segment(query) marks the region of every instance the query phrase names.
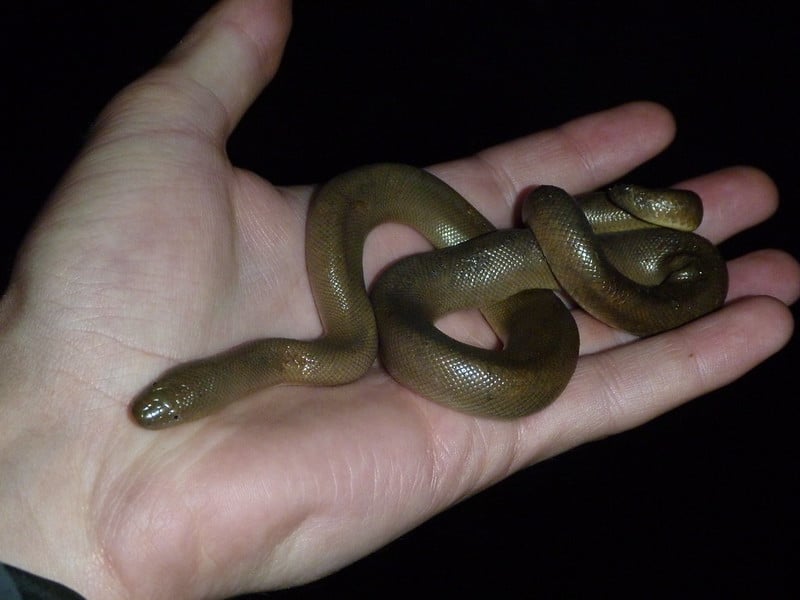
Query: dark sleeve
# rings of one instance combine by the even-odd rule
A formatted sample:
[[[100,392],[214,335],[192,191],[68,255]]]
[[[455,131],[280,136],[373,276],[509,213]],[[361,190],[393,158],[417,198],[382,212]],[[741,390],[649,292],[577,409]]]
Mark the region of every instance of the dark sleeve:
[[[56,582],[41,578],[11,566],[0,564],[0,600],[85,600],[84,597]]]

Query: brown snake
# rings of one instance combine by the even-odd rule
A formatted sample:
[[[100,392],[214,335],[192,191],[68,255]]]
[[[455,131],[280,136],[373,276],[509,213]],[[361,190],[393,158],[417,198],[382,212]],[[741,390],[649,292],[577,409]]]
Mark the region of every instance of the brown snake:
[[[545,407],[563,391],[575,368],[579,346],[578,329],[566,305],[550,290],[561,290],[579,306],[602,322],[638,335],[649,335],[682,325],[721,306],[728,288],[725,263],[713,244],[692,232],[703,218],[700,198],[684,190],[649,190],[625,184],[574,198],[555,186],[538,186],[523,202],[523,220],[530,228],[498,231],[452,188],[424,170],[398,164],[379,164],[360,168],[336,177],[320,188],[311,201],[307,225],[306,262],[314,296],[325,334],[311,341],[276,338],[257,339],[214,356],[174,366],[138,395],[131,406],[134,417],[144,427],[156,429],[202,417],[260,389],[279,384],[336,385],[355,381],[372,365],[378,353],[385,368],[401,384],[427,398],[464,412],[487,417],[516,418]],[[388,269],[376,282],[370,296],[365,289],[362,262],[364,239],[373,228],[384,222],[404,223],[421,232],[438,250],[409,257]],[[504,343],[502,351],[487,350],[452,340],[433,325],[444,314],[477,305]]]

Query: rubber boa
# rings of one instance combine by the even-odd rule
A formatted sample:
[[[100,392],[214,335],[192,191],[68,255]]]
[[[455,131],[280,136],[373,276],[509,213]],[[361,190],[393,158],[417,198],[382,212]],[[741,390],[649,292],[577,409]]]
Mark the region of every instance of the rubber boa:
[[[431,400],[475,416],[515,419],[545,407],[561,394],[575,370],[579,348],[579,332],[569,309],[555,291],[606,324],[643,337],[677,327],[721,307],[727,293],[727,271],[720,253],[708,240],[692,233],[702,220],[702,203],[694,192],[673,189],[651,190],[631,185],[621,185],[576,197],[555,186],[538,186],[524,198],[522,216],[526,229],[498,230],[456,191],[426,170],[399,164],[375,164],[349,171],[321,186],[311,199],[307,221],[306,264],[324,335],[313,340],[258,338],[212,356],[181,363],[165,372],[135,398],[130,408],[136,421],[145,428],[158,429],[201,418],[259,390],[281,384],[336,386],[358,380],[379,356],[384,368],[402,385]],[[437,249],[400,260],[379,277],[370,293],[365,289],[362,263],[364,242],[371,229],[384,222],[403,223],[421,232]],[[502,351],[473,347],[446,336],[434,325],[441,315],[477,306],[503,342]]]

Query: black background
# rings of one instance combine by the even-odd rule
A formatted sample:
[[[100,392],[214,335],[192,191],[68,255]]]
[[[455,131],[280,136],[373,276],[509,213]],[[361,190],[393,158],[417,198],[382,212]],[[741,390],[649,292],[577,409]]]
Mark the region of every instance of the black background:
[[[797,233],[797,33],[791,16],[762,3],[425,2],[408,0],[401,2],[301,2],[295,8],[295,24],[281,71],[233,136],[228,149],[233,161],[279,183],[314,183],[358,164],[391,159],[421,165],[453,158],[629,100],[648,99],[665,103],[677,116],[678,138],[668,151],[626,179],[660,186],[733,164],[753,164],[771,174],[783,194],[778,216],[722,246],[727,257],[769,245],[800,255]],[[626,593],[644,596],[790,595],[798,562],[797,538],[796,385],[780,388],[798,364],[798,344],[793,340],[788,348],[738,381],[631,432],[585,446],[530,469],[440,515],[385,548],[320,582],[270,596],[282,598],[316,598],[356,593],[496,592],[498,596],[608,596]],[[3,285],[24,232],[80,146],[96,113],[118,89],[159,60],[211,2],[161,0],[119,4],[101,1],[8,3],[1,9],[4,210],[0,235]]]

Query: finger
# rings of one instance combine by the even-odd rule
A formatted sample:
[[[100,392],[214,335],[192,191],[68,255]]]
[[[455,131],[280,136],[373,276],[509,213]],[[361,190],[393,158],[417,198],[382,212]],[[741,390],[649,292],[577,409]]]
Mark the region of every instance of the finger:
[[[134,116],[139,127],[201,129],[219,143],[225,140],[256,97],[276,73],[291,25],[291,3],[287,0],[228,0],[221,2],[196,23],[179,45],[167,56],[163,63],[125,90],[112,104],[108,112],[114,115],[122,114]]]
[[[675,127],[671,114],[659,105],[647,102],[635,102],[576,119],[554,128],[487,149],[472,157],[435,166],[431,169],[463,194],[495,223],[502,227],[510,226],[512,214],[510,210],[524,189],[542,183],[557,185],[575,193],[599,187],[619,177],[662,151],[673,139]]]
[[[547,409],[522,424],[531,432],[522,432],[520,439],[529,439],[537,446],[526,448],[527,455],[539,459],[559,453],[582,443],[633,428],[691,399],[731,382],[780,349],[790,338],[793,326],[791,314],[785,305],[772,298],[759,297],[740,300],[704,318],[672,331],[581,359],[574,376],[562,397]]]
[[[719,241],[770,217],[777,209],[777,190],[771,179],[760,170],[749,167],[733,167],[676,184],[675,186],[694,190],[703,197],[705,218],[699,232]],[[747,296],[771,296],[788,305],[797,301],[800,296],[800,264],[791,256],[778,250],[760,250],[732,260],[727,263],[729,278],[728,303]],[[634,337],[606,326],[581,311],[576,311],[575,315],[581,331],[581,352],[586,354],[598,352],[631,341]]]
[[[800,296],[800,264],[790,255],[779,250],[767,249],[751,253],[728,262],[729,282],[728,301],[734,300],[748,296],[763,295],[775,298],[788,305],[797,301]]]
[[[800,296],[800,264],[789,254],[776,250],[760,250],[735,259],[727,263],[729,278],[729,289],[726,301],[731,302],[749,296],[770,296],[788,305],[797,301]],[[609,327],[580,310],[574,310],[573,314],[581,332],[581,354],[589,354],[599,352],[632,341],[635,337],[623,331]]]
[[[778,193],[775,184],[765,173],[752,167],[740,166],[726,169],[678,183],[675,187],[690,189],[699,194],[703,201],[704,217],[698,233],[717,243],[736,233],[761,222],[773,215],[778,205]]]

